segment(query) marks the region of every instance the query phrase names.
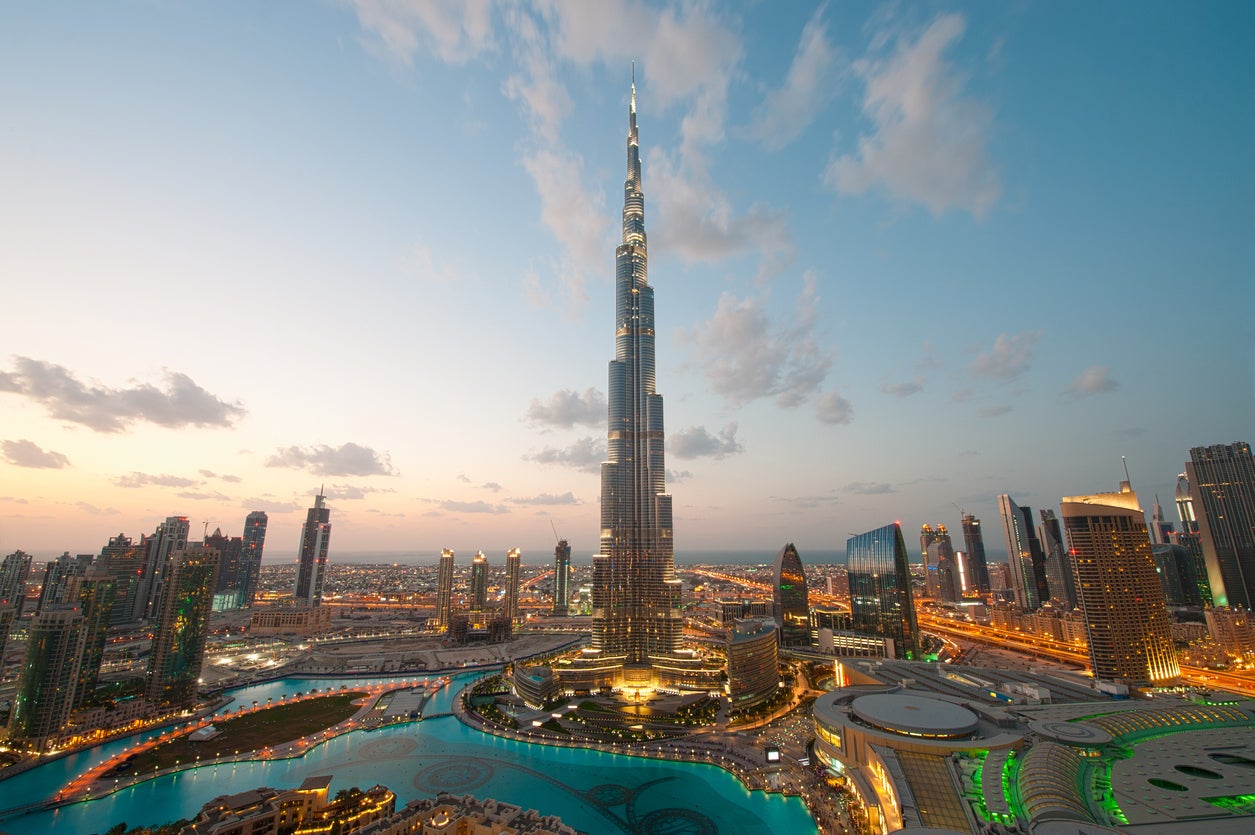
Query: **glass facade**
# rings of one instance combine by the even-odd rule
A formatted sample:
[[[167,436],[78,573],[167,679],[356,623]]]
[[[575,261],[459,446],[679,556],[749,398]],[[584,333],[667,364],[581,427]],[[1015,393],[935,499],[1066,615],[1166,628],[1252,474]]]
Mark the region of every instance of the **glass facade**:
[[[918,628],[913,600],[907,551],[899,523],[895,523],[847,539],[847,570],[849,579],[852,622],[854,631],[891,639],[894,643],[895,657],[912,660],[919,657]]]
[[[243,538],[243,550],[238,585],[240,589],[240,606],[249,607],[254,603],[258,583],[268,520],[268,515],[262,511],[252,511],[246,517]]]
[[[482,611],[486,609],[487,599],[487,584],[489,567],[487,558],[483,551],[478,551],[472,559],[470,586],[471,608],[477,611]]]
[[[553,615],[564,617],[569,615],[571,548],[567,540],[560,540],[555,549],[554,587]]]
[[[208,631],[218,555],[215,550],[201,546],[191,546],[172,555],[162,598],[158,603],[158,614],[147,674],[146,696],[152,701],[168,705],[190,705],[195,702]]]
[[[1186,466],[1190,494],[1193,498],[1192,511],[1196,514],[1214,602],[1217,607],[1238,606],[1248,609],[1255,608],[1255,461],[1249,444],[1238,442],[1190,449],[1190,460]]]
[[[298,570],[295,597],[298,602],[302,601],[311,606],[316,606],[320,604],[327,560],[331,527],[329,520],[329,510],[325,505],[325,498],[321,490],[313,507],[308,509],[306,521],[302,528],[298,564]]]
[[[991,590],[991,586],[983,537],[980,520],[971,514],[963,514],[961,521],[965,543],[969,586],[981,594],[988,594]]]
[[[505,616],[511,619],[518,617],[518,601],[521,564],[521,551],[517,547],[509,550],[506,561],[506,575]]]
[[[799,553],[793,543],[788,543],[777,553],[774,565],[773,590],[773,616],[781,629],[784,644],[808,644],[809,599],[807,583]]]
[[[437,587],[437,622],[439,626],[445,627],[449,626],[452,602],[452,593],[454,574],[454,551],[444,548],[441,553],[438,566]]]
[[[1050,599],[1050,594],[1045,569],[1045,556],[1035,532],[1031,508],[1018,506],[1007,494],[998,496],[999,508],[1007,544],[1008,561],[1011,571],[1017,606],[1024,611],[1035,611]]]

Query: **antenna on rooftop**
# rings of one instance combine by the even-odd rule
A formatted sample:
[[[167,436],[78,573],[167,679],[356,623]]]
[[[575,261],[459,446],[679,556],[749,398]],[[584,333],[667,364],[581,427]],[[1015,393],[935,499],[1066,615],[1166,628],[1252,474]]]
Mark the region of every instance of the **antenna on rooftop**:
[[[560,538],[556,529],[556,525],[552,519],[550,519],[551,527],[553,531],[555,537],[555,541],[560,544]]]

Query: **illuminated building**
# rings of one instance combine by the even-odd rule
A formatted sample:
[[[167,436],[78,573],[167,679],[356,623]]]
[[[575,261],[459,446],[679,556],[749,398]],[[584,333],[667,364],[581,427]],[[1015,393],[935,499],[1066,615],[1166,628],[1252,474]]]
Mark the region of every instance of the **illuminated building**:
[[[249,633],[257,635],[282,634],[299,635],[311,635],[330,629],[331,608],[321,607],[312,608],[304,607],[264,606],[253,610],[250,616]]]
[[[521,562],[521,551],[517,548],[513,548],[508,551],[506,562],[506,587],[504,612],[506,618],[513,619],[519,616],[518,603]]]
[[[320,605],[328,555],[330,531],[329,510],[325,505],[325,498],[321,489],[313,507],[308,509],[307,518],[302,528],[298,558],[298,569],[294,599],[312,607]]]
[[[1007,545],[1008,563],[1011,567],[1012,581],[1017,604],[1023,611],[1034,611],[1049,600],[1050,594],[1045,572],[1045,558],[1033,525],[1031,508],[1017,506],[1009,495],[1003,494],[997,497]]]
[[[771,619],[757,620],[744,619],[736,621],[728,634],[726,649],[728,660],[728,692],[731,708],[735,710],[749,708],[771,698],[779,689],[779,653],[775,622]]]
[[[247,515],[242,538],[243,542],[241,560],[237,583],[240,590],[240,606],[249,607],[253,605],[256,595],[269,516],[263,511],[252,511]]]
[[[204,805],[195,819],[181,831],[187,835],[272,835],[277,832],[301,835],[327,834],[346,835],[363,830],[371,824],[392,817],[395,811],[395,794],[387,788],[377,785],[365,791],[351,791],[336,799],[329,799],[330,775],[307,778],[299,788],[292,790],[279,790],[263,787],[231,795],[218,796]],[[407,832],[418,832],[427,830],[403,830]]]
[[[1075,578],[1073,574],[1071,562],[1064,547],[1062,530],[1058,519],[1052,509],[1039,510],[1041,522],[1037,532],[1044,556],[1043,565],[1051,601],[1068,610],[1076,608],[1078,601]]]
[[[457,796],[442,792],[435,796],[408,801],[404,808],[381,820],[371,830],[371,835],[434,835],[446,833],[460,835],[555,835],[577,835],[577,831],[554,816],[543,816],[537,812],[491,799],[479,799],[468,794]]]
[[[980,520],[971,514],[963,514],[961,520],[964,536],[968,567],[967,576],[969,587],[975,589],[980,595],[988,594],[991,590],[991,586]]]
[[[1208,608],[1204,612],[1208,632],[1213,640],[1226,652],[1233,656],[1241,657],[1255,655],[1255,624],[1249,611],[1231,608]]]
[[[67,552],[46,564],[37,604],[36,611],[40,611],[47,605],[71,603],[76,595],[79,580],[91,563],[92,555],[80,555],[74,558]]]
[[[477,611],[483,611],[486,607],[487,595],[488,563],[486,555],[482,551],[478,551],[473,557],[471,570],[470,587],[471,609]]]
[[[1248,443],[1235,443],[1192,448],[1186,470],[1208,572],[1214,604],[1218,607],[1239,606],[1248,609],[1255,608],[1255,458]]]
[[[0,561],[0,599],[7,599],[14,608],[16,618],[20,618],[24,608],[27,581],[30,573],[32,562],[32,556],[18,549]]]
[[[142,600],[137,600],[136,617],[152,620],[157,616],[157,608],[169,575],[171,555],[187,546],[190,528],[188,517],[171,516],[158,526],[152,535],[143,539],[145,564],[141,588]],[[138,607],[142,601],[143,607],[142,612]]]
[[[773,577],[773,615],[781,631],[781,639],[785,645],[804,644],[808,643],[809,600],[807,583],[800,556],[793,543],[788,543],[776,554]]]
[[[631,96],[621,242],[616,249],[615,310],[615,358],[609,363],[608,394],[607,460],[601,466],[600,551],[593,558],[591,643],[575,664],[560,674],[564,684],[578,689],[620,683],[637,689],[659,683],[706,688],[717,682],[693,651],[682,646],[683,618],[680,609],[681,581],[675,577],[672,500],[665,488],[663,399],[656,389],[654,288],[648,284],[647,249],[634,83]]]
[[[559,695],[558,682],[549,666],[528,666],[522,663],[515,663],[513,667],[511,679],[516,695],[523,700],[526,705],[536,710],[543,709],[544,705]]]
[[[437,625],[448,628],[452,605],[452,594],[454,575],[454,551],[449,549],[442,549],[438,565],[437,580]]]
[[[115,599],[110,622],[111,627],[135,623],[138,619],[137,611],[144,608],[145,602],[142,596],[144,587],[143,576],[145,561],[145,544],[136,544],[131,538],[120,533],[115,537],[110,538],[96,560],[96,564],[106,570],[115,583]]]
[[[559,617],[567,617],[570,613],[569,601],[570,597],[571,548],[567,540],[560,540],[555,549],[555,562],[553,588],[554,596],[552,614]]]
[[[1200,592],[1200,586],[1206,586],[1205,568],[1184,546],[1171,543],[1152,545],[1152,552],[1167,606],[1203,606],[1204,602]]]
[[[1128,482],[1122,482],[1120,492],[1066,497],[1062,500],[1062,518],[1075,568],[1081,609],[1085,617],[1092,670],[1095,678],[1133,686],[1166,686],[1177,683],[1180,674],[1162,590],[1156,572],[1144,514]]]
[[[218,554],[215,550],[202,546],[190,546],[171,555],[169,571],[162,598],[158,603],[156,624],[146,679],[146,695],[149,700],[159,704],[174,706],[190,706],[195,702],[208,632]]]
[[[918,629],[912,591],[907,551],[898,522],[847,539],[847,570],[850,588],[851,626],[855,632],[891,639],[896,658],[917,659],[919,652]]]
[[[215,584],[214,611],[221,611],[240,608],[241,590],[237,584],[243,556],[243,537],[230,537],[223,534],[220,528],[216,528],[213,534],[205,536],[203,544],[219,552],[219,562]]]
[[[62,604],[49,606],[35,615],[31,625],[25,658],[13,700],[9,724],[9,739],[37,750],[47,750],[68,721],[73,705],[78,675],[83,613],[77,605]]]
[[[92,700],[97,684],[113,608],[115,604],[116,583],[103,568],[94,566],[87,569],[76,590],[77,602],[83,615],[80,643],[80,660],[74,699],[75,707],[83,706]]]

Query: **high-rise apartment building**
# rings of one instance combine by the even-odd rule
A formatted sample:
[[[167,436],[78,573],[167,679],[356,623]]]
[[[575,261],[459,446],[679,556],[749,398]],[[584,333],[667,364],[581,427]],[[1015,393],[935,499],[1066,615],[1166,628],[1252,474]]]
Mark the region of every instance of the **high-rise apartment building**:
[[[1186,473],[1180,473],[1177,478],[1175,489],[1175,502],[1177,506],[1179,518],[1182,524],[1182,529],[1186,531],[1197,530],[1197,521],[1190,489],[1190,482]]]
[[[980,520],[973,515],[964,513],[961,520],[967,558],[966,562],[968,587],[983,595],[992,591]]]
[[[1249,443],[1234,443],[1191,448],[1186,468],[1194,511],[1196,515],[1214,603],[1218,608],[1238,606],[1248,610],[1255,609],[1255,461]]]
[[[781,638],[786,645],[803,644],[809,643],[809,599],[807,582],[799,553],[793,543],[788,543],[777,553],[774,564],[773,585],[773,616],[781,632]]]
[[[80,659],[74,698],[74,707],[80,707],[90,702],[95,693],[112,613],[115,604],[116,582],[102,566],[90,566],[77,585],[77,603],[83,614],[79,653]]]
[[[0,560],[0,599],[7,599],[14,608],[16,618],[20,618],[24,608],[27,581],[30,574],[32,563],[32,556],[18,549]]]
[[[243,541],[239,575],[237,580],[240,591],[240,607],[251,607],[255,600],[264,548],[268,517],[264,511],[252,511],[247,515],[242,536]]]
[[[506,563],[506,587],[504,613],[507,618],[513,619],[519,617],[519,609],[518,605],[521,565],[521,552],[519,548],[511,548],[507,554]]]
[[[139,616],[136,611],[142,611],[146,605],[143,596],[146,547],[142,540],[139,544],[120,532],[116,537],[110,538],[95,561],[95,565],[106,571],[115,583],[115,597],[110,620],[111,627],[137,622]]]
[[[452,605],[452,594],[454,575],[454,551],[449,549],[442,549],[437,570],[437,625],[444,628],[449,627]]]
[[[169,573],[171,555],[176,551],[184,549],[188,544],[190,529],[188,517],[171,516],[158,526],[152,536],[143,539],[145,565],[141,586],[143,610],[136,612],[136,617],[152,620],[156,615],[156,609]]]
[[[215,550],[202,546],[189,546],[171,554],[169,571],[157,609],[156,625],[146,677],[146,695],[151,701],[172,707],[189,706],[195,702],[199,677],[202,669],[212,603],[218,556]]]
[[[1214,641],[1226,652],[1235,657],[1248,658],[1255,655],[1255,624],[1249,611],[1243,609],[1223,608],[1207,608],[1204,613],[1208,631]]]
[[[470,592],[471,610],[482,611],[487,608],[487,594],[489,567],[487,556],[481,551],[477,551],[472,560],[470,584]]]
[[[892,640],[896,657],[911,660],[919,658],[919,633],[912,593],[908,554],[899,524],[895,523],[847,539],[847,569],[850,587],[851,623],[855,631]]]
[[[998,497],[999,508],[1007,544],[1008,561],[1011,571],[1017,606],[1024,611],[1034,611],[1049,599],[1050,594],[1046,577],[1044,553],[1035,532],[1031,508],[1018,506],[1009,495],[1003,494]]]
[[[1122,482],[1120,492],[1063,497],[1062,518],[1075,570],[1082,612],[1085,619],[1092,670],[1095,678],[1136,686],[1170,686],[1178,681],[1180,674],[1163,595],[1154,562],[1144,513],[1128,482]]]
[[[571,559],[571,547],[567,540],[560,540],[555,547],[555,562],[553,586],[554,596],[552,615],[566,618],[569,614]]]
[[[675,577],[672,502],[665,485],[663,397],[656,390],[654,289],[648,282],[648,262],[634,83],[631,95],[621,241],[616,249],[615,308],[615,358],[609,363],[607,457],[601,468],[600,552],[593,557],[592,608],[592,636],[589,649],[582,654],[585,677],[581,684],[628,682],[634,687],[653,683],[686,681],[690,686],[701,686],[700,658],[683,647],[683,619],[680,609],[681,581]]]
[[[37,604],[36,611],[41,611],[45,606],[68,603],[72,603],[77,593],[78,582],[92,562],[92,554],[74,556],[66,552],[46,564]]]
[[[223,534],[220,528],[216,528],[213,534],[205,537],[203,543],[206,547],[212,548],[220,553],[214,595],[214,609],[218,611],[239,608],[241,590],[239,584],[243,558],[243,537],[231,537]]]
[[[37,613],[31,624],[26,653],[13,702],[8,726],[10,741],[38,750],[46,750],[67,723],[74,704],[75,689],[78,677],[83,616],[80,607],[70,604],[54,604]]]
[[[329,519],[329,510],[326,506],[324,493],[321,489],[313,507],[308,509],[307,518],[302,528],[298,558],[298,569],[295,593],[295,600],[311,607],[320,606],[327,562],[331,525]]]
[[[1038,533],[1044,556],[1044,567],[1050,599],[1054,604],[1067,610],[1075,609],[1079,602],[1071,560],[1066,551],[1061,525],[1052,508],[1039,511],[1041,520]]]

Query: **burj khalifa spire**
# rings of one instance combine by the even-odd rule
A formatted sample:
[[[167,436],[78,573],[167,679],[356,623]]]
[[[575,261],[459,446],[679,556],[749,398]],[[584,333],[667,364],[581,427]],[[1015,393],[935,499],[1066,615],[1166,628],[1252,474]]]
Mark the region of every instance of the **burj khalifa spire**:
[[[634,79],[630,105],[621,243],[616,247],[615,318],[615,358],[609,363],[607,459],[602,465],[600,553],[593,558],[593,648],[605,663],[612,660],[629,668],[666,666],[680,657],[683,621],[680,611],[680,581],[675,578],[671,496],[665,492],[663,398],[656,391],[654,289],[648,282],[648,263]]]

